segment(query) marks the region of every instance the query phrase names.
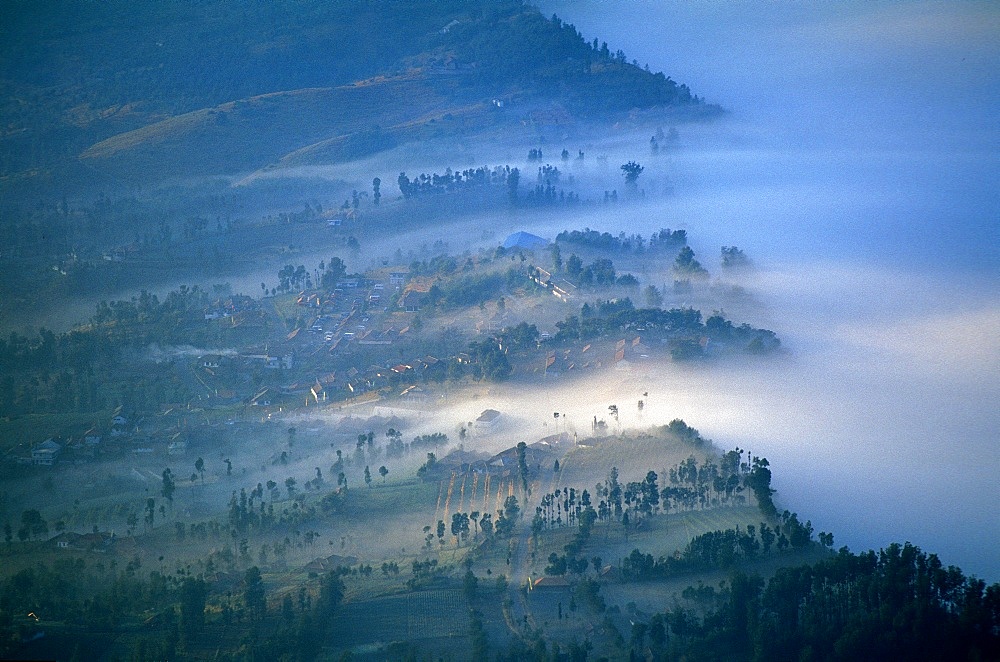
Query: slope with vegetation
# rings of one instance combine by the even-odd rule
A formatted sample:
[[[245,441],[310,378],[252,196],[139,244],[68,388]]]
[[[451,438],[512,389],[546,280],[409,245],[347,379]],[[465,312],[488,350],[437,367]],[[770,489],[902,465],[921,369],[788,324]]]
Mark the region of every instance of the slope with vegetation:
[[[254,170],[294,153],[292,160],[344,159],[383,149],[406,140],[479,131],[497,124],[512,125],[565,111],[595,119],[635,108],[668,107],[696,117],[717,111],[665,75],[644,70],[604,44],[586,42],[574,27],[519,1],[454,0],[420,5],[391,0],[363,3],[302,0],[277,5],[216,0],[194,4],[61,1],[57,7],[12,1],[0,34],[0,77],[5,83],[0,105],[4,119],[0,172],[18,181],[54,171],[78,173],[74,159],[82,154],[84,165],[138,183],[133,174],[141,168],[143,184],[155,177]]]

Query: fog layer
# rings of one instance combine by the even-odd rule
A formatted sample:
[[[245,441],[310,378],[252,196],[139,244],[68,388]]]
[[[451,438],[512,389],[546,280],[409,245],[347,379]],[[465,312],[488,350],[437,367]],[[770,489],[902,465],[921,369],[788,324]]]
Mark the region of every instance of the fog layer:
[[[795,3],[543,2],[541,7],[656,70],[663,70],[731,112],[724,121],[682,131],[682,147],[669,157],[676,194],[671,200],[613,218],[580,219],[601,230],[649,231],[653,225],[688,228],[697,253],[716,256],[719,245],[737,244],[757,260],[760,269],[753,290],[771,308],[767,325],[778,332],[790,352],[786,361],[765,365],[718,367],[693,373],[670,390],[674,411],[723,445],[739,444],[773,460],[780,501],[855,550],[908,540],[992,581],[1000,578],[998,488],[1000,409],[1000,275],[1000,133],[995,114],[1000,82],[1000,8],[991,3],[839,3],[820,7]]]

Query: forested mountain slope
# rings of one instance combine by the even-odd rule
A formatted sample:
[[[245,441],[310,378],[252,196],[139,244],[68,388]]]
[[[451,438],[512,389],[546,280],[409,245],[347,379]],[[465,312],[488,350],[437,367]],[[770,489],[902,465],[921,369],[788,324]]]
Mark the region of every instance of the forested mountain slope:
[[[596,40],[588,43],[574,27],[518,1],[456,0],[415,5],[395,0],[364,2],[300,0],[279,3],[212,0],[195,3],[88,2],[69,0],[47,3],[6,0],[0,35],[3,133],[0,137],[0,174],[15,181],[70,169],[81,155],[87,167],[121,176],[141,167],[145,177],[253,170],[319,142],[323,158],[348,158],[428,135],[475,132],[499,124],[520,124],[537,116],[540,102],[546,111],[595,118],[639,108],[668,107],[686,115],[705,115],[718,111],[666,76],[649,72]]]

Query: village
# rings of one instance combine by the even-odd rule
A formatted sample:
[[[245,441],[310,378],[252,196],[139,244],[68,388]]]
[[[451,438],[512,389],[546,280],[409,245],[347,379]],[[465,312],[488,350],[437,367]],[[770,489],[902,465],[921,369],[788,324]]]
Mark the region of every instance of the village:
[[[553,321],[572,308],[572,283],[524,260],[525,246],[538,250],[544,239],[519,231],[498,249],[499,258],[476,258],[474,272],[496,273],[509,253],[515,274],[514,288],[493,301],[488,290],[478,307],[433,305],[449,276],[412,274],[407,266],[389,266],[354,275],[341,274],[326,285],[255,298],[239,294],[211,300],[187,319],[187,324],[225,340],[240,339],[243,344],[220,351],[134,366],[134,370],[168,371],[177,391],[190,396],[183,401],[148,402],[128,408],[119,404],[107,416],[69,433],[40,436],[9,446],[4,458],[8,464],[51,468],[59,464],[80,464],[131,457],[159,462],[199,452],[214,437],[299,412],[338,411],[373,404],[410,410],[432,409],[451,383],[483,379],[482,363],[488,359],[472,349],[477,338],[490,339],[519,325],[518,332],[502,350],[508,370],[522,379],[545,381],[590,370],[610,369],[627,370],[631,363],[666,353],[668,340],[644,341],[642,324],[616,338],[603,335],[587,341],[559,342]],[[550,320],[544,332],[526,321],[534,317]],[[697,337],[703,349],[710,343],[706,334]],[[317,271],[316,284],[324,277]]]

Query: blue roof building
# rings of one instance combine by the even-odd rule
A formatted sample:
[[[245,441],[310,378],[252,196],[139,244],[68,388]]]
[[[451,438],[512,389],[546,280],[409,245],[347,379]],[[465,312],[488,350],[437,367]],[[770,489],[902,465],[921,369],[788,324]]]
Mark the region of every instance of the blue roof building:
[[[549,242],[545,239],[527,232],[519,231],[508,236],[503,243],[503,248],[508,249],[538,250],[547,246]]]

